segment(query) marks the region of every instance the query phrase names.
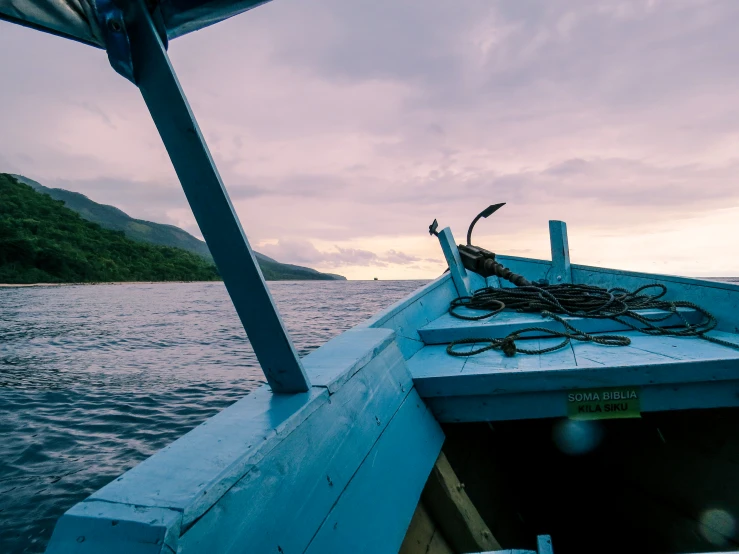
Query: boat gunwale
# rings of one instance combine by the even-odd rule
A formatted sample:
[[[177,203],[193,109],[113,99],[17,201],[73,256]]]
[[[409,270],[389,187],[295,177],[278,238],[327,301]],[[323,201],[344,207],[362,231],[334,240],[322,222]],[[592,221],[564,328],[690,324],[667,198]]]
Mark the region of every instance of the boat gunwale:
[[[715,281],[697,277],[686,277],[669,274],[652,273],[598,266],[593,266],[573,263],[571,266],[573,273],[573,282],[577,283],[579,281],[574,274],[575,270],[587,272],[592,272],[609,274],[620,276],[642,278],[673,282],[678,284],[700,286],[711,288],[715,288],[739,292],[739,283],[733,283],[722,281]],[[530,263],[551,266],[552,262],[546,260],[534,258],[529,258],[500,254],[495,257],[501,261],[511,261],[521,263]]]
[[[385,309],[358,324],[352,329],[364,328],[369,327],[376,328],[380,327],[386,323],[392,318],[410,307],[428,294],[451,281],[451,275],[447,272],[428,283],[417,289],[409,295],[395,302]]]

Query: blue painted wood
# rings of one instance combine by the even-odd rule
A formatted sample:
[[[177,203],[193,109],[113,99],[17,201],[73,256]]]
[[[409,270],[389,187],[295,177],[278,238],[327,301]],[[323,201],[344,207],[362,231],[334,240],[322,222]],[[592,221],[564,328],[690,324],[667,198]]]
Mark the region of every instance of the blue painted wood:
[[[197,123],[178,81],[165,49],[142,0],[131,1],[132,18],[127,24],[135,73],[136,82],[163,141],[200,229],[208,246],[269,384],[276,393],[306,392],[309,387],[309,382],[293,344],[289,337],[246,237]]]
[[[647,273],[575,264],[571,264],[572,282],[607,287],[621,286],[632,290],[646,284],[660,282],[668,287],[667,299],[686,299],[698,303],[719,317],[720,329],[731,332],[739,332],[739,285],[735,284],[669,275]],[[531,280],[546,278],[551,275],[551,262],[542,260],[503,255],[495,256],[503,265]],[[507,288],[513,285],[504,281],[500,285]]]
[[[609,348],[604,352],[602,348],[598,348],[599,345],[588,343],[581,343],[579,344],[573,344],[571,348],[575,358],[575,365],[580,368],[595,368],[607,366],[612,366],[616,360]],[[650,364],[660,364],[670,360],[671,358],[662,355],[631,347],[626,347],[617,355],[617,364],[619,367],[642,366]]]
[[[461,373],[469,358],[465,357],[455,357],[449,356],[446,352],[446,346],[441,345],[425,346],[420,350],[409,360],[408,365],[414,380],[441,375],[457,375]],[[459,349],[464,352],[469,352],[473,345],[462,345]]]
[[[665,284],[668,288],[667,299],[685,299],[693,301],[712,312],[719,320],[718,330],[739,333],[739,285],[670,275],[654,274],[574,264],[571,264],[570,269],[573,283],[589,284],[608,288],[618,286],[633,290],[643,285],[659,282]],[[550,261],[497,254],[497,258],[500,263],[530,280],[551,279],[552,273],[552,265]],[[510,283],[503,281],[499,284],[503,287],[513,287]]]
[[[674,384],[670,385],[648,386],[642,388],[642,397],[640,401],[643,405],[642,410],[647,412],[677,410],[682,409],[704,409],[739,406],[739,380],[728,381]]]
[[[472,321],[460,319],[447,313],[426,325],[418,329],[418,334],[425,344],[443,344],[462,339],[477,338],[502,338],[515,331],[534,326],[563,332],[564,326],[556,320],[545,318],[538,314],[530,314],[511,311],[504,311],[486,320]],[[630,330],[630,327],[610,319],[597,319],[565,316],[562,318],[586,333],[598,333]],[[679,313],[690,323],[699,323],[703,317],[698,311],[688,308],[678,308]],[[674,315],[658,324],[661,326],[672,327],[684,326],[683,320],[679,315]],[[647,317],[654,317],[668,315],[664,310],[649,309],[636,312]],[[479,315],[483,312],[459,308],[458,312],[463,315]],[[551,336],[541,332],[526,333],[525,338],[544,337]],[[636,320],[624,318],[639,328],[645,327]]]
[[[444,273],[443,275],[420,288],[407,297],[396,302],[358,325],[357,328],[366,327],[388,327],[387,323],[395,316],[410,308],[422,299],[432,298],[438,295],[443,296],[447,296],[451,299],[456,297],[456,292],[449,273]],[[436,317],[448,309],[448,302],[442,311],[434,315]]]
[[[551,537],[548,535],[538,535],[537,538],[537,554],[553,554],[553,550]]]
[[[119,505],[102,502],[84,502],[76,505],[66,512],[55,529],[46,554],[97,554],[101,552],[113,554],[155,554],[176,552],[182,514],[174,510]]]
[[[555,284],[572,282],[571,268],[566,223],[561,221],[550,220],[549,225],[550,240],[552,260],[552,270],[550,282]]]
[[[691,288],[685,290],[696,292],[695,291],[701,289],[714,289],[721,290],[727,293],[739,293],[739,284],[726,282],[663,274],[655,274],[611,268],[598,267],[576,264],[572,264],[573,271],[577,270],[579,277],[584,278],[603,279],[605,283],[612,283],[621,279],[627,280],[636,279],[644,279],[643,284],[658,282],[665,282],[669,288],[669,284],[680,285]],[[635,283],[639,281],[626,281]],[[590,277],[590,273],[595,274]]]
[[[404,400],[412,391],[412,383],[401,354],[396,345],[392,344],[351,378],[317,411],[267,455],[182,536],[179,546],[182,553],[195,552],[223,553],[240,552],[246,547],[253,552],[302,552],[365,458]],[[405,455],[403,451],[394,450],[393,456]]]
[[[386,324],[386,328],[393,329],[399,336],[421,342],[423,344],[418,333],[418,329],[428,323],[429,319],[425,306],[419,302],[412,309],[408,309],[401,312],[392,317]]]
[[[420,408],[424,406],[414,390],[404,358],[392,338],[392,330],[364,328],[347,332],[351,340],[338,340],[306,356],[306,365],[315,372],[319,383],[307,393],[275,396],[266,385],[215,416],[80,503],[61,518],[49,548],[56,552],[100,552],[116,533],[115,521],[130,521],[131,540],[139,540],[145,553],[152,537],[166,537],[166,552],[239,552],[246,543],[255,551],[303,551],[409,393]],[[340,371],[333,357],[320,353],[326,347],[343,360],[345,376]],[[75,540],[83,531],[87,538],[80,544]],[[428,413],[425,425],[437,425]],[[428,473],[417,478],[424,482]]]
[[[497,371],[539,371],[541,366],[538,356],[521,355],[509,358],[492,351],[468,357],[453,357],[446,354],[446,346],[433,345],[425,348],[417,353],[408,363],[415,383],[422,383],[423,393],[425,397],[443,397],[457,392],[456,377],[463,377],[467,379],[472,375],[490,372],[490,363],[494,363]],[[574,355],[571,349],[564,349],[549,354],[560,365],[575,366]],[[533,339],[526,343],[533,348],[549,347],[557,343],[556,339]],[[465,345],[460,345],[456,350],[460,352],[468,352],[484,345],[480,343],[472,343]]]
[[[739,333],[739,285],[674,276],[651,274],[585,266],[572,264],[573,282],[589,284],[608,288],[618,286],[633,290],[641,286],[658,282],[667,286],[668,292],[666,299],[678,300],[679,299],[692,301],[712,313],[718,320],[718,330],[735,333]]]
[[[433,397],[424,399],[437,420],[443,423],[456,423],[567,417],[566,402],[567,390],[554,391],[503,394],[500,390],[497,394]],[[739,407],[739,379],[729,381],[641,386],[640,408],[642,412],[658,412],[676,410]]]
[[[448,311],[450,303],[456,296],[455,288],[449,282],[449,286],[442,289],[437,289],[434,294],[429,294],[422,296],[418,299],[418,308],[422,312],[424,317],[428,322],[432,321]]]
[[[396,334],[396,340],[405,358],[408,359],[421,349],[424,345],[417,330],[448,310],[448,306],[452,299],[458,297],[450,275],[447,273],[431,283],[419,289],[407,298],[397,302],[382,312],[355,327],[356,329],[371,328],[385,328],[394,330]]]
[[[572,347],[566,347],[543,355],[536,355],[518,354],[512,357],[507,357],[500,351],[489,351],[468,357],[463,372],[466,376],[490,372],[492,363],[498,371],[523,371],[538,372],[555,368],[571,368],[578,367]],[[553,338],[539,338],[518,342],[521,348],[529,347],[535,349],[551,348],[561,343],[561,339]],[[485,345],[482,343],[474,343],[472,349],[478,348]]]
[[[491,395],[487,394],[463,396],[438,396],[424,399],[438,421],[442,423],[463,423],[487,421],[502,421],[559,417],[566,417],[565,392],[546,392],[544,393],[527,393]]]
[[[481,288],[488,286],[487,282],[487,278],[483,277],[480,275],[471,271],[467,271],[467,274],[469,289],[472,293],[473,292]]]
[[[422,341],[400,336],[396,337],[396,341],[405,359],[409,359],[422,348],[423,348],[424,344]]]
[[[395,332],[390,329],[382,329],[364,328],[362,329],[351,329],[335,337],[313,352],[304,359],[304,366],[314,387],[326,387],[331,395],[358,371],[388,347],[395,337]]]
[[[184,512],[184,527],[188,525],[204,513],[236,482],[249,472],[261,457],[277,445],[309,416],[328,400],[329,394],[327,388],[315,387],[308,393],[287,396],[271,394],[268,387],[262,387],[203,423],[181,438],[92,495],[90,499],[144,506],[155,506],[175,509]],[[369,351],[379,353],[377,343],[390,347],[387,330],[366,329],[354,331],[355,341],[342,347],[346,372],[353,375],[358,369],[357,360],[368,360],[365,354]],[[306,357],[306,363],[326,377],[326,387],[331,385],[334,391],[347,380],[336,374],[335,364],[324,371],[321,359],[325,360],[321,347]],[[350,350],[349,345],[354,347],[354,355]]]
[[[456,362],[441,348],[436,351],[437,355],[448,360],[448,370],[444,370],[444,362],[435,363],[439,372],[431,376],[425,368],[434,363],[419,352],[407,362],[421,397],[490,394],[532,391],[608,386],[693,383],[712,380],[720,381],[739,378],[739,349],[729,348],[693,338],[647,337],[654,348],[610,347],[574,342],[572,355],[565,350],[534,356],[520,354],[510,359],[500,351],[492,350],[470,357],[460,373]],[[681,359],[654,352],[658,345],[673,352],[688,351],[692,348],[701,348],[703,353],[699,359]],[[739,343],[739,336],[723,333],[713,333],[717,337]],[[643,334],[636,332],[622,333],[634,340],[641,340]],[[576,357],[578,351],[587,352],[588,356]],[[550,345],[557,339],[546,339]]]
[[[423,308],[420,304],[416,303],[413,307],[398,313],[385,322],[382,328],[391,329],[396,333],[396,341],[401,349],[406,359],[410,357],[423,347],[424,343],[420,339],[417,330],[419,326],[423,326],[428,319]]]
[[[174,509],[183,513],[183,527],[201,516],[260,460],[295,430],[301,423],[329,400],[328,390],[317,387],[308,392],[289,396],[272,394],[268,387],[264,386],[217,414],[90,496],[88,500]]]
[[[672,340],[648,340],[653,337],[638,335],[631,337],[631,348],[642,354],[647,353],[679,360],[708,360],[721,359],[724,355],[725,349],[707,341],[692,341],[687,338]],[[709,335],[739,345],[739,335],[723,332],[713,332]]]
[[[438,233],[439,241],[446,260],[448,264],[450,273],[456,289],[459,296],[469,296],[471,291],[467,272],[462,263],[458,248],[451,231],[448,226]]]
[[[307,549],[305,554],[318,554],[351,552],[356,554],[388,552],[397,552],[403,540],[429,474],[440,452],[444,436],[438,424],[414,390],[404,402],[377,442],[367,456],[342,495],[330,512]]]

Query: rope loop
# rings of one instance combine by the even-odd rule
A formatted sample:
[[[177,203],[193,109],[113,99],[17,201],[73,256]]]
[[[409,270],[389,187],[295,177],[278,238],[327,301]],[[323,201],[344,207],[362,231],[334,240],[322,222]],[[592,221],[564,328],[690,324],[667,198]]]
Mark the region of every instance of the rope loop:
[[[717,326],[718,321],[711,313],[694,303],[682,300],[665,300],[668,291],[666,285],[659,283],[649,283],[631,291],[621,287],[606,288],[583,284],[528,285],[511,288],[486,287],[478,290],[471,296],[458,297],[450,302],[449,313],[459,319],[477,321],[493,317],[504,310],[526,313],[538,313],[544,318],[553,319],[562,325],[563,330],[556,330],[539,327],[530,327],[514,331],[505,337],[498,339],[471,338],[452,341],[447,347],[447,352],[453,356],[471,356],[493,349],[501,349],[506,356],[511,357],[517,353],[530,354],[542,354],[558,350],[567,346],[574,340],[615,347],[629,346],[632,340],[624,335],[591,335],[575,327],[565,317],[576,317],[594,319],[610,319],[630,329],[652,336],[696,337],[721,345],[739,349],[739,345],[706,335]],[[522,348],[516,343],[526,333],[562,338],[562,342],[552,347],[533,349]],[[688,322],[681,308],[689,308],[702,314],[701,322],[695,324]],[[673,318],[678,317],[682,324],[668,327],[659,324]],[[469,344],[483,346],[464,351],[459,346]],[[478,315],[462,313],[461,309],[483,311]],[[639,313],[644,310],[653,310],[654,313]]]

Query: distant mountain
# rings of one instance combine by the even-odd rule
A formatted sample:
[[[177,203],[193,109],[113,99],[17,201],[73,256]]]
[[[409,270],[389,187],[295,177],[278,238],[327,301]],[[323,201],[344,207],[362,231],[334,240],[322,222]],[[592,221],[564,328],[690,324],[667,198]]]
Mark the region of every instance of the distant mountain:
[[[123,232],[106,229],[95,223],[86,220],[59,201],[37,191],[7,174],[0,173],[0,283],[24,284],[141,281],[212,281],[221,279],[216,267],[201,256],[183,249],[134,241],[126,237]]]
[[[76,212],[86,220],[96,223],[104,228],[123,232],[128,238],[137,241],[179,248],[198,254],[212,263],[213,259],[205,242],[200,240],[176,226],[135,219],[116,207],[97,203],[82,194],[57,188],[50,188],[24,176],[12,174],[17,180],[30,186],[39,192],[47,194],[54,199],[63,201],[68,208]],[[328,273],[322,273],[310,268],[289,264],[284,264],[262,254],[254,252],[266,280],[345,280],[344,276]]]

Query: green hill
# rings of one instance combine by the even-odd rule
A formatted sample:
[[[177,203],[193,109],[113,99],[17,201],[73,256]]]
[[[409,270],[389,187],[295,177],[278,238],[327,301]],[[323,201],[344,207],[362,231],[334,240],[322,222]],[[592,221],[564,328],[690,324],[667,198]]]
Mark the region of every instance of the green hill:
[[[123,232],[105,229],[97,224],[86,220],[59,201],[38,192],[7,174],[0,174],[0,283],[147,281],[196,281],[219,280],[219,275],[215,266],[196,254],[178,248],[136,242],[126,237]]]
[[[76,212],[86,220],[96,223],[104,228],[123,232],[129,238],[136,241],[179,248],[196,253],[212,263],[213,259],[205,242],[175,226],[151,222],[133,218],[116,207],[97,203],[82,194],[56,188],[48,188],[35,181],[20,175],[11,175],[19,181],[28,185],[37,191],[49,195],[54,199],[63,201],[68,208]],[[254,252],[266,280],[330,280],[345,279],[343,276],[319,272],[313,269],[279,262],[262,254]]]
[[[174,226],[154,223],[132,218],[116,207],[96,203],[82,194],[61,189],[49,188],[37,182],[20,175],[11,175],[19,181],[28,185],[37,191],[47,194],[53,198],[64,202],[66,207],[76,212],[85,219],[93,222],[107,229],[122,231],[131,239],[140,241],[181,248],[200,254],[213,262],[205,242]]]

